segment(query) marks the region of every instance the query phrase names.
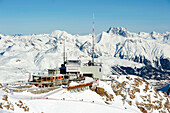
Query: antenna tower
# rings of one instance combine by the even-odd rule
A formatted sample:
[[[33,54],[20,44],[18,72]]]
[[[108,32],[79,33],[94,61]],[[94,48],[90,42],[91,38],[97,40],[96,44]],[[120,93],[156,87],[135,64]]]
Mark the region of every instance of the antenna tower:
[[[94,30],[94,13],[93,16],[93,23],[92,36],[92,65],[94,65],[94,39],[95,35]]]
[[[63,42],[64,44],[63,44],[63,63],[65,63],[65,39],[64,39],[64,42]],[[64,37],[65,38],[65,37]]]

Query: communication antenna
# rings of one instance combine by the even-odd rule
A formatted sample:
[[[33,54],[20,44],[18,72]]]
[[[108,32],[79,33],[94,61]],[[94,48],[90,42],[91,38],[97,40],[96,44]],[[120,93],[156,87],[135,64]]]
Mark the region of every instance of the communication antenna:
[[[67,63],[67,52],[66,54],[66,59],[65,59]]]
[[[64,44],[63,44],[63,62],[65,64],[65,39],[64,39],[64,42],[63,42]],[[65,38],[65,37],[64,37]]]
[[[94,30],[94,12],[93,15],[93,23],[92,36],[92,65],[94,65],[94,39],[95,35]]]

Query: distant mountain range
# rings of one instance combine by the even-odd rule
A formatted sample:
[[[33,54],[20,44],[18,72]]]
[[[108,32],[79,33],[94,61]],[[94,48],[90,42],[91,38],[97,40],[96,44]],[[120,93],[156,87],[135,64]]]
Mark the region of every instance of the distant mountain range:
[[[170,80],[170,32],[162,33],[153,32],[149,33],[141,32],[137,33],[133,33],[129,32],[126,28],[122,27],[110,27],[108,31],[99,34],[95,36],[95,61],[99,61],[103,62],[104,71],[104,75],[113,74],[129,74],[134,75],[141,76],[148,79],[166,80]],[[91,47],[92,43],[91,34],[87,35],[73,35],[63,31],[56,30],[50,34],[28,35],[21,35],[7,36],[0,35],[0,73],[5,73],[0,75],[5,79],[5,74],[11,77],[16,77],[16,74],[20,78],[24,78],[25,73],[37,71],[43,71],[49,68],[55,68],[59,66],[62,61],[63,47],[63,41],[65,40],[67,56],[68,59],[80,59],[83,61],[87,61],[91,59]]]

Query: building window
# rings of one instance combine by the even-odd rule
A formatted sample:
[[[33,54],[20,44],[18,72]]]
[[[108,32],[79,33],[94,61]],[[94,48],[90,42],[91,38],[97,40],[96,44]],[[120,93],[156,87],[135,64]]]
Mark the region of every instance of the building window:
[[[99,68],[99,72],[101,72],[101,68]]]

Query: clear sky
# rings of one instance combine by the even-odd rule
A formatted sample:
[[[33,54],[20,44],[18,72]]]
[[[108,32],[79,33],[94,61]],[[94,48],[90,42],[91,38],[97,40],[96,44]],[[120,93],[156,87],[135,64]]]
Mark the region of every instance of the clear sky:
[[[126,27],[129,31],[138,33],[139,31],[148,32],[154,31],[162,33],[163,32],[170,31],[170,0],[0,0],[0,33],[9,35],[22,33],[25,34],[33,34],[50,33],[55,30],[63,30],[69,33],[74,34],[86,34],[91,33],[92,29],[92,16],[94,12],[95,18],[95,32],[99,33],[103,31],[107,31],[111,26],[119,27],[121,26]]]

